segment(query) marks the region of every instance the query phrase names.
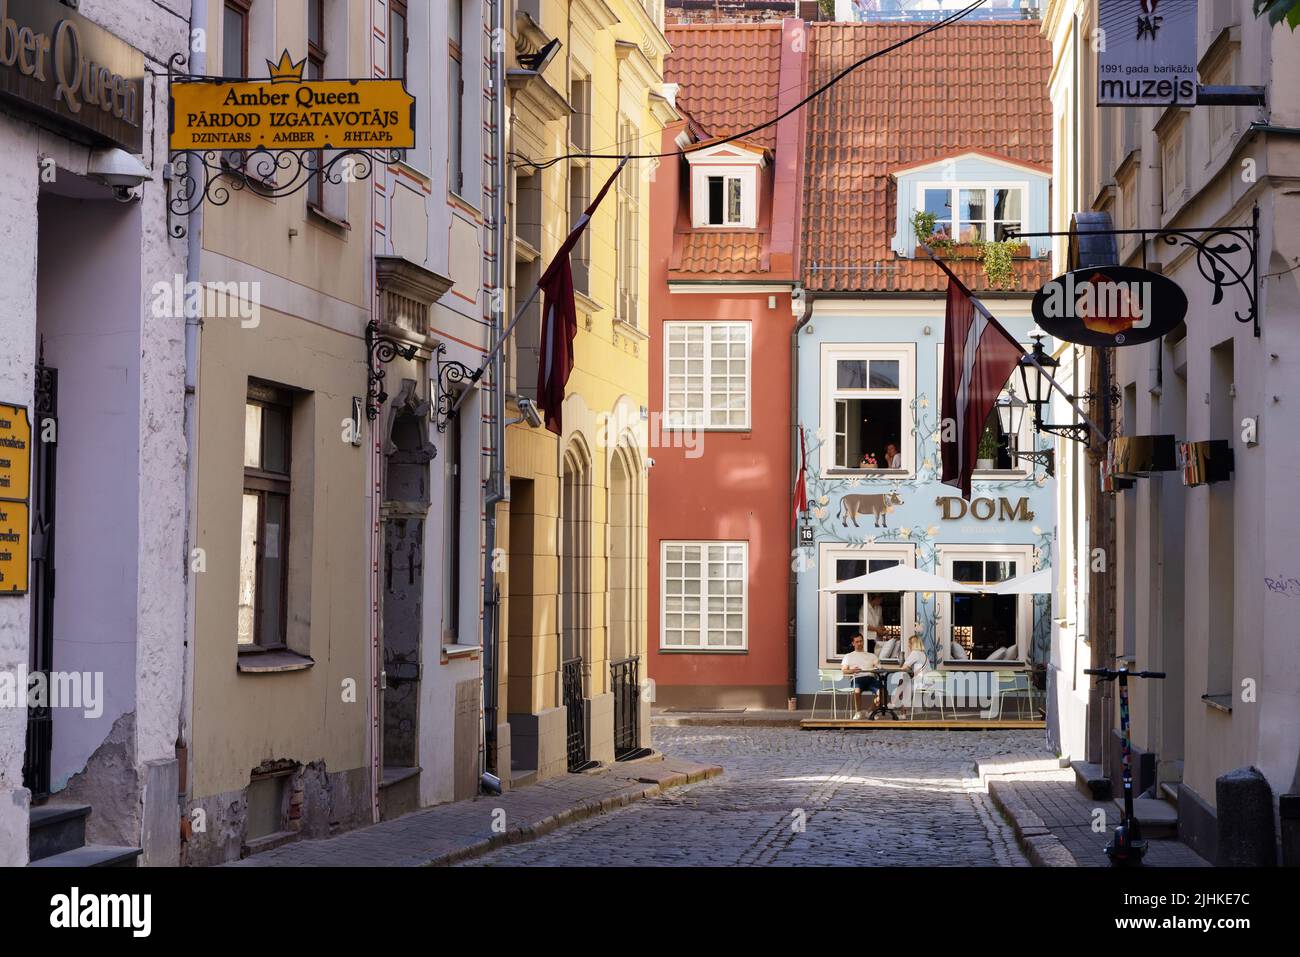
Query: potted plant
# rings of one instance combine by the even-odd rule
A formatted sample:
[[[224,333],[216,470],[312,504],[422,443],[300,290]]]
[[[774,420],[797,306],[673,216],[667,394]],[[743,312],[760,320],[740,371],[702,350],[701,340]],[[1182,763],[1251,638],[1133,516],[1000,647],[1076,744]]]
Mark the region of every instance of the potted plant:
[[[992,470],[996,468],[996,460],[998,448],[997,436],[992,426],[986,426],[981,436],[977,451],[977,458],[976,469],[981,470]]]

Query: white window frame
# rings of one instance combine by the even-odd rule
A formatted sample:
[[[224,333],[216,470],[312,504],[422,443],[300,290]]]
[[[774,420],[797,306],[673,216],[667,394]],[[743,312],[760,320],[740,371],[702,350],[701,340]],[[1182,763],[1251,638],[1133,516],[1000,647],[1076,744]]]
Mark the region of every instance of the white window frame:
[[[958,561],[1016,561],[1016,578],[1034,571],[1034,545],[993,544],[985,545],[944,545],[939,548],[939,574],[952,579],[954,563]],[[1032,644],[1033,595],[1018,595],[1017,599],[1016,660],[1027,660]],[[952,638],[953,608],[953,595],[948,594],[941,596],[939,620],[936,625],[936,636],[940,642],[940,659],[947,659]]]
[[[661,651],[690,653],[735,653],[748,651],[748,602],[749,556],[748,541],[726,540],[665,540],[661,542],[659,569],[660,609],[659,646]],[[741,645],[671,644],[666,643],[667,622],[668,572],[669,549],[673,547],[701,548],[700,566],[708,566],[707,550],[710,546],[741,547],[741,633],[742,641]],[[707,627],[709,587],[710,580],[702,568],[700,599],[700,639],[707,641]]]
[[[1158,136],[1160,160],[1162,207],[1162,212],[1167,213],[1179,206],[1187,196],[1186,158],[1187,154],[1187,123],[1185,119],[1180,119],[1170,125],[1163,135]],[[1177,173],[1176,177],[1170,174]]]
[[[986,193],[986,217],[980,221],[985,228],[985,241],[995,240],[994,223],[993,191],[999,189],[1014,190],[1020,193],[1021,216],[1019,230],[1025,231],[1029,214],[1028,181],[922,181],[917,183],[914,198],[914,212],[924,212],[924,199],[926,190],[945,190],[950,192],[950,207],[956,220],[960,199],[960,191],[981,189]],[[952,233],[955,242],[961,222],[977,222],[974,220],[958,220],[953,224]]]
[[[731,432],[749,431],[752,427],[753,335],[752,322],[711,322],[671,321],[663,323],[663,406],[663,429],[675,431],[679,430]],[[743,327],[745,334],[745,353],[744,392],[745,404],[743,424],[711,425],[710,421],[714,410],[711,403],[712,391],[712,340],[711,331],[713,327]],[[670,407],[672,364],[671,348],[672,332],[680,328],[685,332],[692,327],[702,327],[705,347],[703,396],[704,408],[699,410],[700,422],[693,422],[684,418],[679,422],[671,418],[675,413]],[[685,409],[681,414],[697,411]]]
[[[1017,458],[1012,469],[1006,470],[974,470],[973,477],[986,481],[1011,481],[1022,480],[1033,473],[1034,464],[1030,459]],[[1027,405],[1022,416],[1020,431],[1017,436],[1017,448],[1023,451],[1032,451],[1036,449],[1036,440],[1033,428],[1033,408]],[[938,385],[935,399],[936,407],[943,396],[944,379],[944,343],[937,344],[937,371],[935,380]],[[1018,395],[1021,390],[1020,375],[1016,370],[1009,381],[1016,384],[1018,397],[1023,401],[1027,400],[1024,395]],[[1031,344],[1020,343],[1025,352],[1031,352]],[[1005,388],[998,398],[1007,393]],[[936,452],[936,458],[940,458],[941,452]]]
[[[697,228],[728,230],[755,228],[757,221],[757,165],[712,164],[701,162],[692,165],[692,225]],[[722,177],[724,181],[724,223],[709,223],[709,181],[710,177]],[[735,221],[728,221],[727,183],[731,180],[739,180],[741,193],[741,217]]]
[[[915,568],[916,546],[911,543],[875,543],[868,545],[847,545],[835,543],[820,543],[818,561],[820,588],[825,588],[836,583],[835,572],[837,560],[850,560],[865,561],[898,559],[906,567]],[[837,592],[819,592],[819,653],[822,667],[834,667],[840,664],[842,657],[835,649],[835,601]],[[904,654],[910,634],[908,624],[916,625],[916,594],[904,592],[900,614]]]
[[[912,405],[916,399],[916,343],[823,343],[821,347],[821,427],[824,438],[821,447],[822,474],[853,475],[894,479],[914,476],[916,468],[916,448],[915,423]],[[837,398],[892,398],[896,396],[900,399],[900,439],[901,469],[880,468],[864,469],[835,465],[835,440],[836,428],[835,403]],[[895,360],[899,362],[899,386],[898,390],[864,389],[845,390],[837,388],[836,361],[846,360],[874,359]]]

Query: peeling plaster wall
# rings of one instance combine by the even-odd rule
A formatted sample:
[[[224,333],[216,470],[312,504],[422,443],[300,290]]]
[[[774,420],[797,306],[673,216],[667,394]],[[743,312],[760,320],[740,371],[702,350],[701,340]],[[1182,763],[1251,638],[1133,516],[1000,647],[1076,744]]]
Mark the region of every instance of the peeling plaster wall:
[[[0,273],[4,278],[4,293],[0,297],[0,401],[31,406],[36,345],[33,334],[36,299],[37,134],[34,129],[0,112]],[[27,815],[28,793],[22,784],[22,768],[25,745],[26,711],[22,708],[0,708],[0,866],[23,865],[27,859]],[[30,624],[29,603],[27,597],[0,597],[0,672],[12,673],[27,664]]]
[[[124,620],[133,620],[129,636],[115,635],[119,707],[101,719],[98,741],[88,738],[64,756],[68,792],[93,805],[90,827],[123,832],[125,842],[139,847],[142,807],[175,818],[175,786],[149,793],[144,781],[170,779],[166,774],[145,774],[146,763],[173,762],[178,729],[184,650],[184,491],[185,487],[183,318],[157,317],[151,312],[151,286],[185,273],[186,242],[168,238],[162,170],[166,162],[167,61],[172,54],[188,50],[190,0],[81,0],[79,12],[145,53],[144,164],[150,174],[131,210],[117,211],[136,220],[127,248],[113,250],[113,259],[129,264],[129,279],[139,292],[122,298],[135,304],[138,324],[131,331],[133,360],[118,371],[136,395],[129,447],[122,450],[134,527],[129,542],[117,542],[116,560],[122,567]],[[54,129],[39,128],[9,115],[0,104],[0,273],[5,279],[0,302],[0,400],[31,406],[36,346],[37,207],[41,156],[51,158],[60,174],[84,175],[90,150]],[[26,715],[20,708],[0,710],[0,865],[26,863],[27,797],[21,781]],[[30,627],[29,598],[0,598],[0,672],[27,665]],[[175,862],[175,850],[153,854],[145,848],[148,863]],[[119,812],[116,801],[125,793],[133,810]],[[62,523],[59,538],[80,532]],[[95,536],[95,528],[81,528],[80,535]]]

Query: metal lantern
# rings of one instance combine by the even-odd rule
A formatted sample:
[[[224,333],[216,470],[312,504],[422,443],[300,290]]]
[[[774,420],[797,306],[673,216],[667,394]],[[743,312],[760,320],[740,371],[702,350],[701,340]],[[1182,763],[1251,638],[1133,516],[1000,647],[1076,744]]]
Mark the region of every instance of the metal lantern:
[[[1045,370],[1052,375],[1059,366],[1059,362],[1043,350],[1041,335],[1035,335],[1031,354],[1023,357],[1019,361],[1019,369],[1027,403],[1034,406],[1036,428],[1040,428],[1043,415],[1043,406],[1048,403],[1051,386],[1047,377],[1041,373]]]
[[[1005,393],[996,401],[996,407],[1000,424],[1003,434],[1009,437],[1014,437],[1020,435],[1024,414],[1028,404],[1017,395],[1014,386],[1009,386]]]

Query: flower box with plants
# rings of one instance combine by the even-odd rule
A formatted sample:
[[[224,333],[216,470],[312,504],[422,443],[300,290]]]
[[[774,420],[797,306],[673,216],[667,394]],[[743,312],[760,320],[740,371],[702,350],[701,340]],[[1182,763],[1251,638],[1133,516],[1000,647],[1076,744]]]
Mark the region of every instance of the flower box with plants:
[[[942,232],[935,233],[936,213],[917,211],[910,220],[917,240],[916,256],[924,258],[926,246],[943,259],[976,259],[982,262],[986,279],[991,287],[1002,288],[1016,287],[1020,284],[1014,265],[1014,260],[1031,258],[1028,244],[1020,240],[955,242]]]

